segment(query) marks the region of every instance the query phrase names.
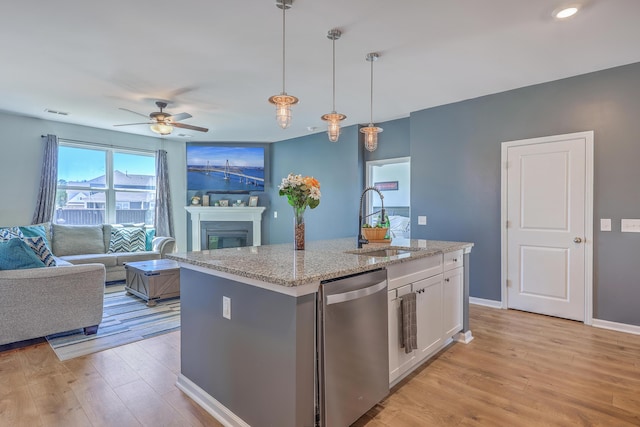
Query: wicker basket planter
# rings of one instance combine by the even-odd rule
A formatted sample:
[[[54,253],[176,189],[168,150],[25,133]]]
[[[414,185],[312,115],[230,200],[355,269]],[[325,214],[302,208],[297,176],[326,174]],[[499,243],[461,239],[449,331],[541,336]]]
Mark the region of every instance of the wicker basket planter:
[[[388,228],[381,228],[373,227],[371,228],[363,228],[361,229],[363,237],[368,240],[383,240],[387,234]]]

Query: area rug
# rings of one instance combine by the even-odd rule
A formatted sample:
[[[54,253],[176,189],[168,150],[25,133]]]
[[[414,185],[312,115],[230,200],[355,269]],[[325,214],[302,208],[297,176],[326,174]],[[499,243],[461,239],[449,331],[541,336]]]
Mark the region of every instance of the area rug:
[[[147,307],[145,301],[133,295],[126,295],[123,284],[106,286],[105,293],[103,319],[99,326],[97,334],[85,336],[81,330],[46,336],[47,340],[58,357],[62,361],[104,350],[177,330],[180,328],[180,300],[177,298],[160,301],[153,307]]]

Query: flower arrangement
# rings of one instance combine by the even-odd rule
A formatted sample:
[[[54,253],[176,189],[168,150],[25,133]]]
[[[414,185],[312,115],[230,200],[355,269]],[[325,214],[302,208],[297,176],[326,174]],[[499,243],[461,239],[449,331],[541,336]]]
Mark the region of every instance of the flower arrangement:
[[[319,182],[313,177],[298,175],[290,173],[286,178],[283,178],[282,182],[279,186],[279,196],[287,195],[288,203],[293,206],[294,214],[294,248],[297,250],[304,250],[305,246],[305,236],[304,211],[308,205],[312,210],[319,205],[321,195]]]
[[[279,188],[279,196],[287,195],[288,203],[297,211],[302,211],[308,206],[312,209],[316,208],[319,204],[321,195],[320,188],[320,183],[314,177],[298,175],[290,173],[286,178],[283,178]]]

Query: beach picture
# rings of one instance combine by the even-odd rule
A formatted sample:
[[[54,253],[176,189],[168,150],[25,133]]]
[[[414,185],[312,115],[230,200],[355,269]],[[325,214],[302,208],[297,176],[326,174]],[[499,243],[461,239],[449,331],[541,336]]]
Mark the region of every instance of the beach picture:
[[[186,146],[187,162],[187,186],[189,190],[244,194],[255,191],[264,191],[264,147],[242,146],[215,146],[191,145]]]

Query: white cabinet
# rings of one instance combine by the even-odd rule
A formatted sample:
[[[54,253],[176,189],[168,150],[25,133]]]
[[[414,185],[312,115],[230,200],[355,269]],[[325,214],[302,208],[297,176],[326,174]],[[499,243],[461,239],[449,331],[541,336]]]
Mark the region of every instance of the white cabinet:
[[[389,383],[394,384],[450,342],[450,338],[462,329],[463,313],[464,260],[462,251],[456,251],[424,258],[409,262],[391,265],[387,269],[389,288],[388,296],[389,354]],[[416,293],[417,349],[407,354],[401,346],[402,334],[402,322],[401,297],[411,292]]]
[[[463,314],[463,282],[464,268],[456,268],[443,273],[443,323],[444,339],[450,338],[458,332],[462,330]]]
[[[401,297],[411,292],[411,285],[407,285],[388,292],[388,313],[389,343],[389,381],[390,383],[399,377],[415,364],[416,358],[416,351],[406,353],[404,348],[401,348],[402,332],[402,326]]]
[[[441,273],[430,278],[421,280],[412,284],[412,289],[416,294],[417,343],[418,345],[418,357],[420,360],[433,353],[441,347],[443,340],[443,277]]]

